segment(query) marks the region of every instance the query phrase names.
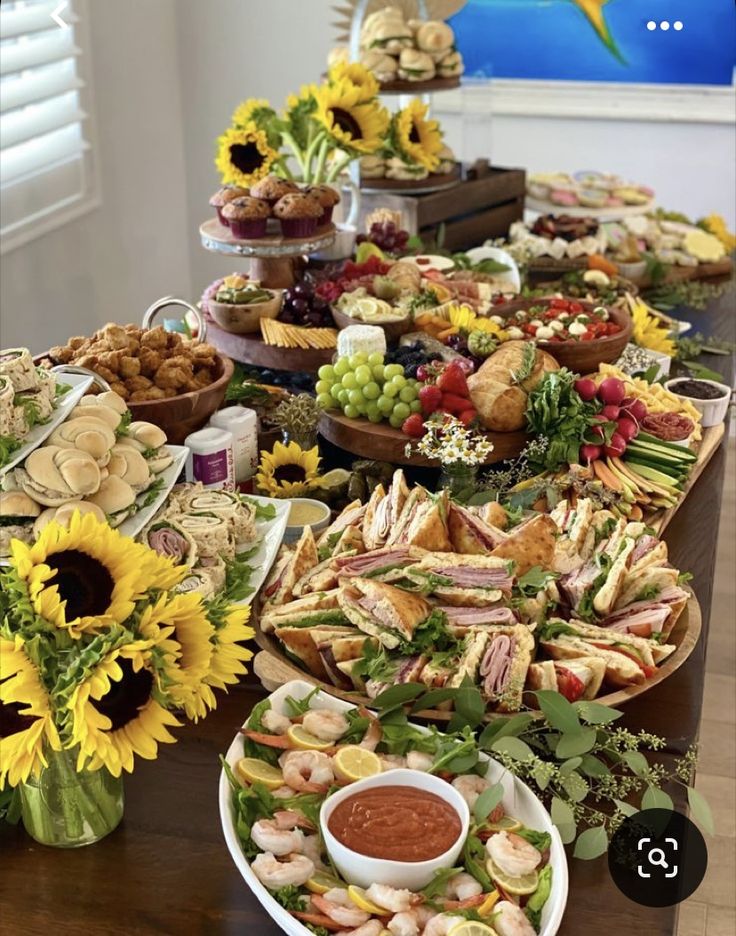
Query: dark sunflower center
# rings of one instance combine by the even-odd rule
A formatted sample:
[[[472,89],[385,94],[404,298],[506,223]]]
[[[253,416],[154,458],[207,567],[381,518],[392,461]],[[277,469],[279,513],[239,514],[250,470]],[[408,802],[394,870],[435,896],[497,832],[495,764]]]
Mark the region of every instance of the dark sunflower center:
[[[123,672],[123,678],[118,682],[111,683],[111,691],[103,699],[94,703],[96,709],[112,721],[112,730],[118,730],[137,718],[139,710],[148,701],[153,683],[153,676],[144,668],[135,673],[130,660],[118,660],[119,664]]]
[[[331,108],[334,122],[341,130],[348,134],[354,139],[363,139],[363,134],[360,125],[351,113],[340,108]]]
[[[302,466],[294,464],[288,464],[276,467],[274,471],[274,476],[279,483],[287,482],[294,483],[302,482],[306,480],[306,472]]]
[[[245,174],[249,174],[260,168],[264,160],[264,157],[254,142],[246,144],[233,144],[230,148],[230,156],[232,164],[241,172]]]
[[[0,703],[0,738],[6,738],[12,735],[27,729],[33,724],[36,719],[34,717],[20,714],[20,710],[28,706],[18,703]]]
[[[110,606],[115,583],[106,566],[91,556],[78,550],[70,549],[48,556],[46,563],[56,573],[50,583],[57,585],[60,599],[66,601],[66,620],[70,621],[78,617],[103,615]]]
[[[421,138],[419,134],[418,130],[415,124],[413,124],[409,136],[409,141],[416,144],[421,142]]]

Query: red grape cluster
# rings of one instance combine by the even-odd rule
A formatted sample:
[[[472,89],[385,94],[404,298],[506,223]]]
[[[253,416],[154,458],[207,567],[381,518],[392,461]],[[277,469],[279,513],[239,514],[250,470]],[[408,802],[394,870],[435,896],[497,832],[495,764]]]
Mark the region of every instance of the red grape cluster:
[[[316,293],[309,283],[302,281],[284,291],[283,304],[278,320],[288,324],[310,327],[333,327],[333,322],[328,301]]]
[[[410,236],[409,231],[398,229],[395,223],[390,221],[372,223],[368,234],[359,234],[356,239],[356,243],[371,242],[385,252],[392,253],[400,253],[405,250]]]

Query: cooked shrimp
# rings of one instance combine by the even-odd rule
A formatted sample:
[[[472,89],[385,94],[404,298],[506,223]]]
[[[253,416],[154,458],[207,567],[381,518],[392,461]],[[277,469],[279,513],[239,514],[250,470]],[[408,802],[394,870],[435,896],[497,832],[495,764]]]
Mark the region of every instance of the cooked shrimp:
[[[274,798],[281,799],[285,799],[290,798],[296,795],[297,791],[288,786],[284,785],[270,792]]]
[[[459,901],[464,901],[482,894],[483,892],[483,887],[473,876],[466,872],[459,872],[451,877],[446,887],[445,894],[448,898],[453,898]]]
[[[270,747],[279,748],[287,750],[292,750],[296,747],[287,735],[280,735],[258,732],[245,728],[241,728],[239,732],[255,742]]]
[[[387,927],[392,936],[419,936],[422,930],[431,919],[437,915],[436,911],[422,905],[420,905],[408,910],[395,914],[389,922]]]
[[[499,936],[536,936],[536,931],[521,908],[511,901],[503,900],[495,904],[494,911],[493,926]]]
[[[268,709],[263,715],[260,721],[266,730],[277,735],[283,735],[287,733],[292,724],[291,720],[287,716],[277,712],[273,709]]]
[[[360,706],[359,711],[360,716],[369,718],[369,726],[364,737],[360,743],[360,746],[369,750],[374,751],[382,738],[382,728],[380,720],[371,712],[364,707]]]
[[[335,936],[380,936],[384,930],[383,925],[380,920],[372,919],[355,929],[346,930],[342,930],[336,933]]]
[[[327,869],[322,857],[322,846],[320,836],[316,834],[305,836],[302,845],[302,853],[312,860],[314,865],[317,870],[322,870]]]
[[[304,729],[316,737],[324,741],[335,742],[348,731],[349,723],[344,714],[326,709],[314,709],[305,713],[302,723]]]
[[[373,883],[366,890],[367,899],[393,913],[397,913],[408,910],[412,905],[420,902],[422,897],[406,889],[397,889],[390,886]]]
[[[532,873],[541,862],[542,856],[538,849],[517,834],[501,831],[490,838],[486,844],[486,850],[493,861],[501,871],[510,876],[517,877]]]
[[[282,768],[283,777],[286,784],[299,792],[325,792],[327,787],[334,781],[334,775],[330,757],[322,752],[310,750],[303,751],[290,751],[279,757],[279,763]]]
[[[283,828],[274,820],[258,820],[251,828],[251,839],[257,847],[276,856],[282,856],[292,853],[302,853],[304,835],[302,831],[293,827],[289,828]]]
[[[293,829],[298,827],[312,831],[314,830],[313,824],[301,811],[292,809],[290,810],[277,810],[274,814],[273,819],[279,829]]]
[[[490,782],[484,778],[474,774],[459,775],[452,780],[452,785],[460,794],[465,800],[472,811],[478,798],[482,792],[491,786]]]
[[[452,928],[462,921],[466,917],[456,914],[443,913],[433,917],[425,926],[422,936],[446,936]]]
[[[402,768],[406,767],[406,758],[399,755],[381,754],[380,757],[382,768],[384,772],[389,770]]]
[[[251,868],[263,885],[272,890],[277,890],[288,885],[301,886],[314,875],[314,863],[306,856],[299,854],[288,855],[288,860],[280,862],[272,852],[264,852],[258,854],[251,864]]]
[[[370,920],[370,914],[359,909],[350,898],[347,890],[343,888],[332,888],[322,895],[312,895],[312,903],[315,908],[335,922],[345,927],[358,927]]]
[[[434,761],[434,757],[430,754],[418,751],[410,751],[407,755],[407,767],[414,770],[426,772],[430,769]]]

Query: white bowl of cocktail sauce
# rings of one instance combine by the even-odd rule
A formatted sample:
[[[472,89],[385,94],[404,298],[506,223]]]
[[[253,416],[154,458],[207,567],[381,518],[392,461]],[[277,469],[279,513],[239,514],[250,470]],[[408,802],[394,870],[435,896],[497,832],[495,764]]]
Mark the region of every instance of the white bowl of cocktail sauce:
[[[336,867],[347,882],[367,888],[374,883],[416,891],[426,886],[440,869],[454,867],[468,833],[470,817],[467,803],[454,787],[433,775],[409,769],[396,769],[350,784],[323,802],[320,814],[320,826],[327,850]]]

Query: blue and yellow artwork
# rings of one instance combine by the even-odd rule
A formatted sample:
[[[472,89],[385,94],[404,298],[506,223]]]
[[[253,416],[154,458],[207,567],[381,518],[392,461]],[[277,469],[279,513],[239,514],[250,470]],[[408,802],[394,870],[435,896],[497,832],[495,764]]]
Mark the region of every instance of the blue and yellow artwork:
[[[736,6],[733,0],[471,0],[450,20],[466,63],[466,76],[486,78],[731,85],[736,64]]]

